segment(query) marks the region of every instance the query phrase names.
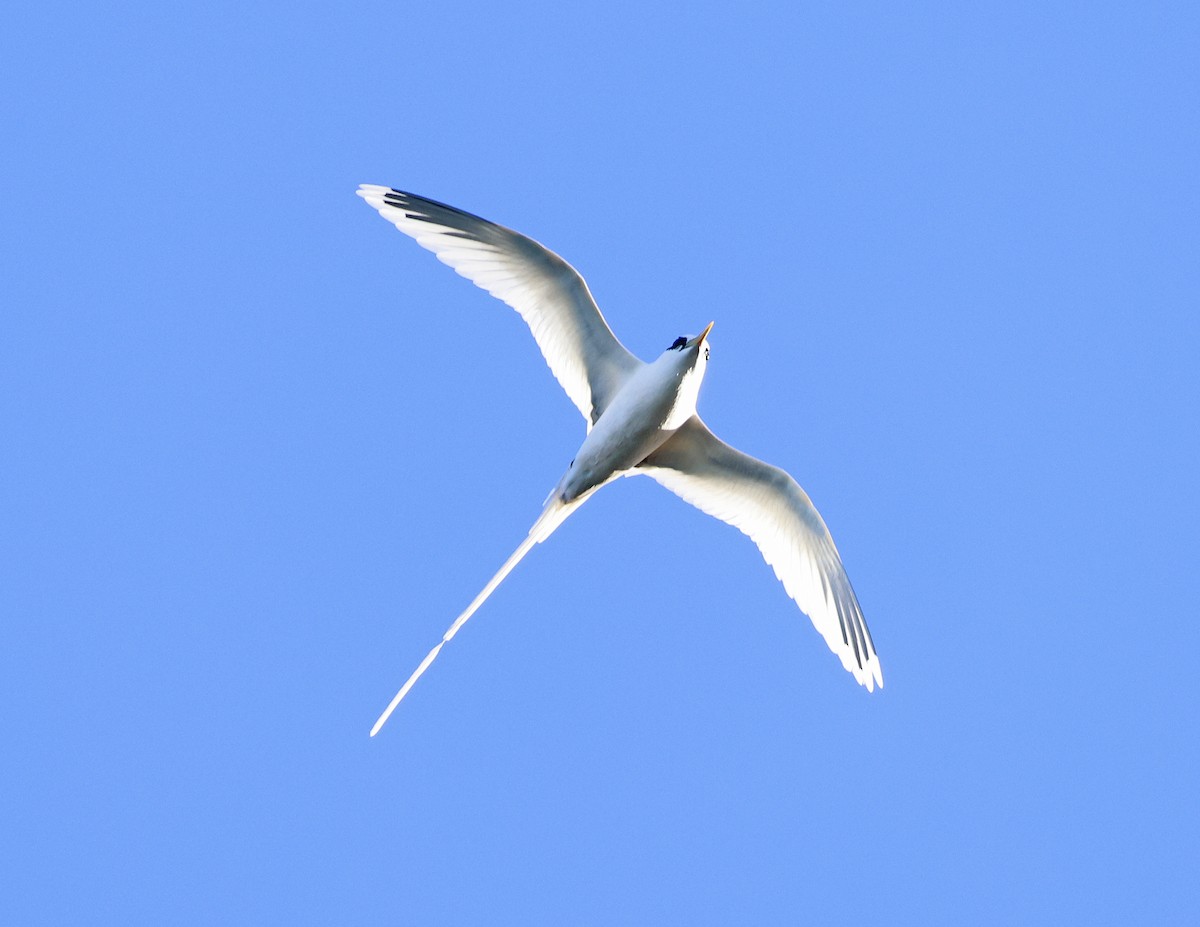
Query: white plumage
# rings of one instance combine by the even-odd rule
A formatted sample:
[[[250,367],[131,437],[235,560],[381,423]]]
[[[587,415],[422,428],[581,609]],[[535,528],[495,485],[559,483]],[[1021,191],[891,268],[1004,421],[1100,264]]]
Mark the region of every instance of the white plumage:
[[[644,364],[621,345],[599,311],[582,277],[562,258],[523,235],[443,204],[382,186],[362,185],[357,193],[399,229],[465,277],[514,308],[528,324],[552,372],[586,420],[589,433],[525,539],[404,684],[372,729],[373,736],[440,651],[534,545],[544,540],[596,490],[617,477],[646,474],[700,510],[738,528],[755,542],[790,596],[806,614],[844,666],[868,691],[884,684],[878,657],[859,605],[827,527],[804,491],[788,473],[740,452],[716,438],[695,413],[697,396],[709,360],[706,340],[712,324],[696,337],[681,336],[651,364]]]

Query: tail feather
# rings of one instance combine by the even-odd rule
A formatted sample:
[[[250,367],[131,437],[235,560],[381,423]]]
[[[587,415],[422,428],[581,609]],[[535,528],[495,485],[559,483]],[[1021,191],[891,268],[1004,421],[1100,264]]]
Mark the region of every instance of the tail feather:
[[[431,650],[397,693],[371,729],[370,736],[375,736],[407,693],[435,659],[443,647],[490,596],[511,571],[535,545],[547,539],[587,497],[581,497],[568,503],[562,502],[556,495],[546,505],[541,515],[531,528],[527,536],[465,610],[458,616],[445,633],[441,641]]]

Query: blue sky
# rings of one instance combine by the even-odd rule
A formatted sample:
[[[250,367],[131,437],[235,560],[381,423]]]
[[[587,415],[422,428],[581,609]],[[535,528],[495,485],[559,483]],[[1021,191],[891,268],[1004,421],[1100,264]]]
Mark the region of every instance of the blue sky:
[[[43,4],[7,11],[0,31],[3,270],[0,634],[2,921],[17,924],[789,924],[865,918],[874,923],[1196,923],[1200,762],[1195,695],[1200,205],[1196,8],[1192,4],[759,4],[707,11],[628,4],[133,4]],[[842,552],[881,653],[887,688],[869,696],[844,672],[744,538],[642,479],[607,488],[521,565],[372,741],[366,730],[410,670],[524,534],[584,433],[520,320],[386,225],[352,194],[358,182],[386,183],[449,202],[533,235],[580,269],[624,344],[645,358],[715,318],[702,413],[723,438],[794,473],[820,507]]]

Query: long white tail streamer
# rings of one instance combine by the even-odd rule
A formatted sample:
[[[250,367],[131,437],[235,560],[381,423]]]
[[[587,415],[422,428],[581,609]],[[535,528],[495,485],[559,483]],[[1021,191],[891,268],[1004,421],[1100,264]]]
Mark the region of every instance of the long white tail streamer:
[[[539,518],[531,528],[527,536],[470,604],[455,620],[445,633],[442,639],[426,656],[397,693],[375,723],[370,732],[372,738],[376,735],[405,696],[435,659],[443,647],[490,596],[511,571],[536,544],[546,540],[587,497],[589,493],[568,503],[563,503],[556,498],[547,504]]]

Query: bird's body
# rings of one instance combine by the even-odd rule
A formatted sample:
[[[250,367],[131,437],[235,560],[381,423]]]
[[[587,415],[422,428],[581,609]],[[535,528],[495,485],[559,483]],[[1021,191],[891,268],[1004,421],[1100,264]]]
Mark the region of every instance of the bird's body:
[[[619,476],[646,474],[698,508],[737,527],[754,540],[782,583],[845,666],[869,690],[883,683],[878,658],[857,601],[827,528],[805,493],[787,473],[733,449],[716,438],[696,414],[697,397],[708,364],[710,323],[698,336],[680,336],[652,363],[643,363],[627,351],[610,331],[580,276],[561,258],[524,236],[454,208],[390,188],[363,184],[357,192],[388,220],[457,271],[516,309],[529,325],[551,369],[589,424],[587,435],[526,538],[420,664],[372,728],[373,736],[446,644],[536,543],[546,540],[568,516],[602,486]]]
[[[655,450],[696,411],[699,387],[707,364],[707,349],[701,344],[693,344],[686,349],[668,350],[652,363],[644,365],[632,374],[590,430],[555,491],[562,502],[569,502],[634,468]]]

